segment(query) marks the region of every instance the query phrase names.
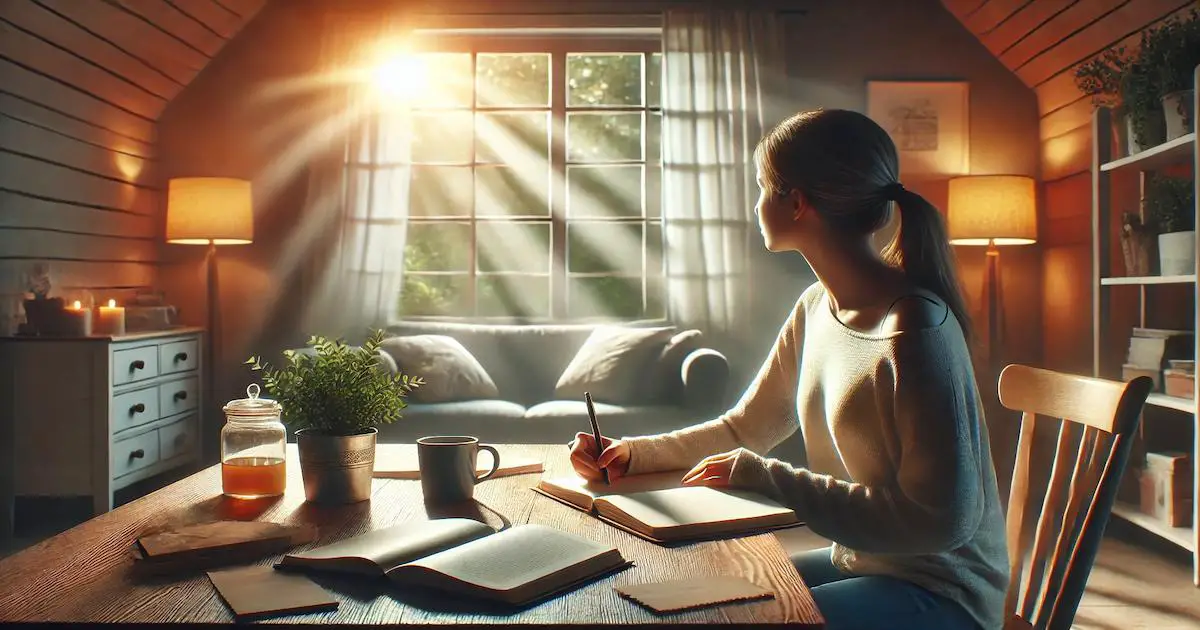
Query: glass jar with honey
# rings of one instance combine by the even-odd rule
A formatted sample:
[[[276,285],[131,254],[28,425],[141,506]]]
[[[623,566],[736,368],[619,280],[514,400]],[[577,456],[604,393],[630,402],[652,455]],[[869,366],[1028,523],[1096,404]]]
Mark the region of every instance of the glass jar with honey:
[[[223,493],[227,496],[243,499],[253,499],[281,495],[285,492],[286,478],[285,452],[286,448],[286,430],[281,421],[282,406],[275,400],[259,398],[260,387],[252,383],[247,389],[248,398],[230,401],[222,408],[226,415],[226,422],[221,431],[221,461]]]

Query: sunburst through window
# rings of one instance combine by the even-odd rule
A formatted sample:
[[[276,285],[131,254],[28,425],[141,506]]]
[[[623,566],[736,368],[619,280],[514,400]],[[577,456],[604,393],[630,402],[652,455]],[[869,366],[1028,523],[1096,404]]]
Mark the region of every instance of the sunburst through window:
[[[513,319],[650,318],[663,316],[660,126],[661,57],[657,42],[626,42],[620,47],[544,47],[531,53],[513,49],[511,43],[501,51],[420,53],[430,88],[414,98],[408,220],[403,288],[399,297],[400,315]]]

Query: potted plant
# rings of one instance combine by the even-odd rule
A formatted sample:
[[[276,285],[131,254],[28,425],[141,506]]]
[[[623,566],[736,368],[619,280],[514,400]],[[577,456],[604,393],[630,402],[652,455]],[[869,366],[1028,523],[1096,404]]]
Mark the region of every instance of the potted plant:
[[[1125,107],[1128,130],[1129,154],[1135,154],[1162,143],[1165,139],[1165,130],[1161,96],[1157,87],[1157,68],[1148,57],[1144,46],[1137,56],[1130,60],[1120,78],[1120,98]],[[1143,33],[1143,41],[1147,37]]]
[[[1158,26],[1145,32],[1143,36],[1141,56],[1153,71],[1152,82],[1163,112],[1165,128],[1164,139],[1171,140],[1192,131],[1193,88],[1195,68],[1200,64],[1200,12],[1193,8],[1186,19],[1180,19],[1174,16],[1165,20]]]
[[[1193,179],[1156,175],[1147,180],[1143,202],[1147,220],[1157,231],[1161,275],[1184,275],[1195,273],[1195,195]]]
[[[295,429],[306,499],[318,503],[349,503],[369,499],[378,426],[395,422],[406,405],[405,399],[410,392],[424,383],[423,379],[390,370],[379,351],[384,332],[378,329],[359,347],[318,336],[310,338],[304,351],[287,350],[283,353],[287,363],[281,368],[274,368],[259,357],[251,357],[246,363],[261,374],[265,389],[282,405],[284,422]]]
[[[1078,67],[1075,73],[1075,82],[1078,89],[1092,100],[1094,107],[1107,107],[1113,110],[1113,131],[1119,156],[1130,154],[1128,117],[1125,105],[1121,100],[1121,80],[1129,62],[1124,47],[1122,47],[1108,50]]]

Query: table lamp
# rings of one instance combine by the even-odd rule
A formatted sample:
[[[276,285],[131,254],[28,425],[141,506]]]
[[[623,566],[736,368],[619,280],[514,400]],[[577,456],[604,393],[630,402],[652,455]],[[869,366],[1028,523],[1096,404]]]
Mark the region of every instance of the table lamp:
[[[207,320],[208,338],[206,378],[210,394],[213,390],[213,367],[217,362],[217,340],[220,330],[218,277],[216,248],[220,245],[235,245],[250,244],[253,240],[253,218],[251,182],[239,179],[208,177],[170,178],[168,185],[166,228],[166,242],[176,244],[209,246],[206,258]]]
[[[983,294],[987,316],[986,351],[991,367],[998,370],[1004,330],[999,258],[1000,246],[1035,244],[1037,235],[1036,196],[1036,183],[1031,177],[1006,175],[958,176],[949,180],[948,223],[949,242],[954,245],[987,247]]]

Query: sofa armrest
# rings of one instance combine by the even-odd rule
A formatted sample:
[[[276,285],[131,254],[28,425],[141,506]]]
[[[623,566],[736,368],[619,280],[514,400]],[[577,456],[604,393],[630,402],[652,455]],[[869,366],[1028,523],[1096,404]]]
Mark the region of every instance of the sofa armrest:
[[[705,412],[716,412],[724,408],[730,373],[730,368],[727,358],[719,351],[709,348],[698,348],[685,357],[681,367],[681,374],[683,385],[683,405],[689,409]]]

